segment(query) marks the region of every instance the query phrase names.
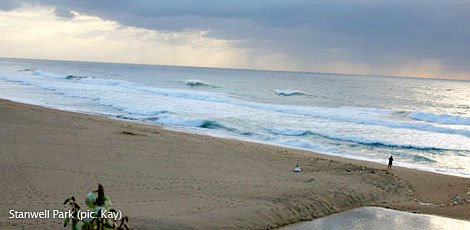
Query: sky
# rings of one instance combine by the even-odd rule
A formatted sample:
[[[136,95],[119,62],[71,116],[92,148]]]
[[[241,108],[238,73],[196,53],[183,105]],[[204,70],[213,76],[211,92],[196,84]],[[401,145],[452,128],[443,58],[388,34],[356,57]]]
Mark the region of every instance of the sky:
[[[176,0],[170,1],[146,0],[0,0],[0,57],[114,62],[173,65],[300,71],[439,78],[470,80],[470,9],[470,0],[450,0],[442,1],[420,0],[281,0],[218,0]]]

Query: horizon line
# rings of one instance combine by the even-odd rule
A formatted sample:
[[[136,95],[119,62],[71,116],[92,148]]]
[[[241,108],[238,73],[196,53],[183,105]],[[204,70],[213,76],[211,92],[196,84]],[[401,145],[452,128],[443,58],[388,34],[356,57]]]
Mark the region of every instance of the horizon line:
[[[312,74],[335,75],[340,75],[356,77],[374,77],[391,78],[414,79],[432,80],[455,81],[463,81],[468,82],[470,79],[462,79],[442,78],[430,76],[425,77],[409,76],[388,75],[374,74],[348,73],[322,72],[311,71],[297,70],[285,70],[263,69],[252,69],[240,67],[222,67],[206,66],[176,65],[148,63],[117,62],[107,61],[76,60],[53,59],[31,58],[8,57],[4,57],[0,56],[0,59],[13,59],[26,60],[45,61],[68,62],[98,63],[107,64],[115,64],[138,65],[152,66],[173,67],[201,68],[210,69],[233,70],[252,71],[269,72],[292,73]]]

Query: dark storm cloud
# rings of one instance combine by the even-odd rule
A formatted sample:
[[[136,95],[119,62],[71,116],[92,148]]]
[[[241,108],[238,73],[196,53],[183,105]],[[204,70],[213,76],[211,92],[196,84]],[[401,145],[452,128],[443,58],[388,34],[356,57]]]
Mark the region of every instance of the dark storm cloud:
[[[4,0],[0,2],[0,10],[8,11],[16,8],[21,6],[21,2],[16,0]]]
[[[252,50],[253,55],[275,53],[281,53],[301,62],[307,67],[310,63],[335,62],[345,62],[355,64],[366,64],[374,66],[382,66],[386,69],[397,68],[411,60],[429,59],[436,60],[444,65],[447,72],[470,72],[470,17],[470,0],[432,1],[383,1],[379,0],[323,1],[303,1],[299,0],[283,1],[276,0],[260,1],[237,0],[217,1],[202,0],[158,1],[145,0],[137,1],[128,0],[106,1],[85,0],[79,1],[38,0],[29,2],[57,7],[56,14],[72,16],[70,10],[76,11],[117,21],[124,25],[170,31],[178,31],[186,29],[209,30],[208,37],[237,40],[239,46]],[[10,9],[17,6],[19,2],[8,0],[0,2],[0,9]]]

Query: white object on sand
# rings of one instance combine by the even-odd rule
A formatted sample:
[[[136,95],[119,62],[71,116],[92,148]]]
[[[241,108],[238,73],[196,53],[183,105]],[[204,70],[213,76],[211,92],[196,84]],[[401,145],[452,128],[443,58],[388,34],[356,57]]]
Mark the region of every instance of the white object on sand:
[[[294,169],[295,170],[293,171],[298,173],[302,171],[299,165],[298,163]]]

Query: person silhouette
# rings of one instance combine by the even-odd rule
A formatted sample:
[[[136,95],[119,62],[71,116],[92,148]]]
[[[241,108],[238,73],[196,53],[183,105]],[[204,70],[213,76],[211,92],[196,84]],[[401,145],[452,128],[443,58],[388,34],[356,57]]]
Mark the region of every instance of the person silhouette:
[[[388,164],[387,173],[390,173],[392,168],[392,164],[393,160],[394,160],[392,155],[391,155],[388,160],[389,160]]]

